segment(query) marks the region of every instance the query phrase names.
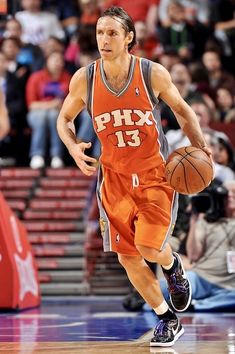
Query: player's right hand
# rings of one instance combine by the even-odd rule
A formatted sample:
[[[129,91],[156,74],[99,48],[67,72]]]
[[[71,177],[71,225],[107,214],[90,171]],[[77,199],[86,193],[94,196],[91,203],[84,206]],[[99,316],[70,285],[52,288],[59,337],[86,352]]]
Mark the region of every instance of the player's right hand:
[[[88,163],[97,164],[97,160],[94,158],[88,156],[84,153],[85,149],[89,149],[91,146],[92,145],[91,142],[87,143],[82,142],[80,143],[74,144],[72,148],[69,149],[69,152],[75,161],[77,165],[80,169],[85,175],[89,176],[93,175],[96,171],[96,169],[95,167],[88,164]]]

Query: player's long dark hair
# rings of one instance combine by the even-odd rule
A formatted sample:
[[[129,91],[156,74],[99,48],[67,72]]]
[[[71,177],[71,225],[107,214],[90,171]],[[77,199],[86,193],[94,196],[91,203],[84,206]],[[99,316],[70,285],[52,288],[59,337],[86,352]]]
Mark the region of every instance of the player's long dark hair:
[[[114,6],[105,10],[101,16],[102,17],[108,16],[111,17],[115,17],[120,19],[126,34],[132,31],[134,34],[133,38],[131,43],[128,44],[128,51],[129,51],[133,48],[136,43],[136,32],[133,20],[132,19],[129,15],[123,8]]]

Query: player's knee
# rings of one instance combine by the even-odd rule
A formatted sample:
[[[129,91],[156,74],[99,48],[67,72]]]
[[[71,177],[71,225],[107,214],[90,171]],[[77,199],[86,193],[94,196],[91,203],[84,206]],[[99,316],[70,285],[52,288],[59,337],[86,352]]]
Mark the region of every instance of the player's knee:
[[[144,259],[150,262],[154,262],[158,263],[158,261],[160,253],[161,252],[156,249],[155,249],[148,247],[140,245],[136,245],[137,250],[138,250]]]
[[[143,260],[141,256],[130,256],[126,255],[118,254],[118,259],[120,264],[126,269],[131,268],[136,266],[136,264]]]

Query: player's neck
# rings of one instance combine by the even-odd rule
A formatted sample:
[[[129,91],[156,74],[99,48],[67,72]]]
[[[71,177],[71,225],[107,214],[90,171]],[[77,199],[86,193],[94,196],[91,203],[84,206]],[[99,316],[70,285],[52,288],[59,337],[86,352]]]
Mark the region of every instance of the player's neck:
[[[104,60],[103,62],[103,66],[105,73],[106,77],[109,78],[121,77],[127,75],[128,75],[129,70],[131,61],[131,55],[128,53],[115,59],[111,61],[108,61]]]

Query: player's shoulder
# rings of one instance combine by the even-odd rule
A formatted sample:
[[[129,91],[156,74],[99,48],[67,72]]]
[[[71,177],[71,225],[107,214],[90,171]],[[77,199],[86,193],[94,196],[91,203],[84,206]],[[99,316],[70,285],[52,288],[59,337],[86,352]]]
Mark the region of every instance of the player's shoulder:
[[[152,62],[152,72],[154,76],[162,79],[164,78],[167,79],[171,76],[170,75],[167,69],[162,65],[160,63]]]
[[[88,72],[94,67],[95,63],[96,62],[93,62],[91,63],[86,66],[79,68],[74,74],[72,78],[73,81],[75,82],[79,81],[80,84],[83,81],[87,81]]]
[[[72,79],[72,80],[77,81],[78,81],[86,79],[86,71],[87,71],[86,67],[82,67],[80,68],[73,74]]]
[[[158,63],[152,62],[151,76],[151,80],[153,88],[153,89],[157,89],[160,92],[165,90],[171,83],[171,78],[169,73],[167,69],[162,65]]]

